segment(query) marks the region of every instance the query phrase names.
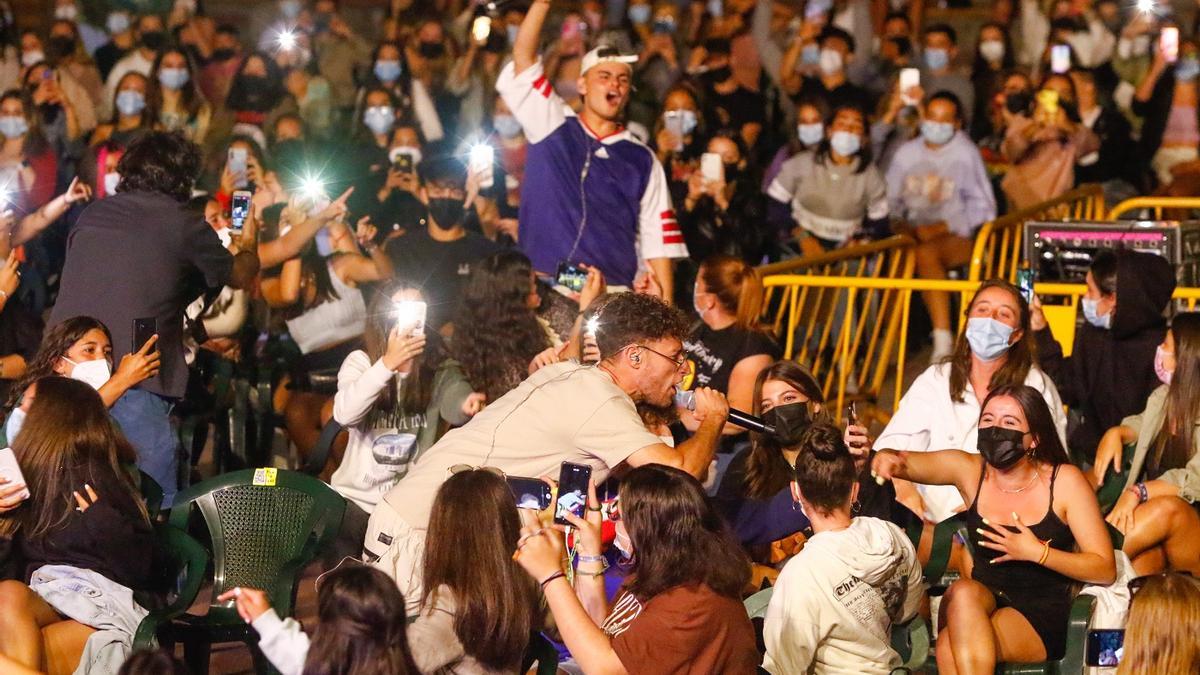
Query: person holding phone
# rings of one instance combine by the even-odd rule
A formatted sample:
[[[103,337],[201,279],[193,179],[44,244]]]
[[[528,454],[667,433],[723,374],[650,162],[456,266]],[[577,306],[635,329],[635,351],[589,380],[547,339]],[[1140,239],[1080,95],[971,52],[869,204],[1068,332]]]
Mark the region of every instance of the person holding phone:
[[[1164,43],[1162,37],[1171,26],[1163,26],[1157,45],[1153,47],[1150,67],[1136,89],[1131,106],[1132,112],[1142,118],[1142,129],[1139,141],[1140,154],[1144,161],[1148,161],[1154,177],[1161,186],[1168,186],[1176,179],[1172,168],[1188,169],[1198,158],[1200,139],[1200,86],[1196,77],[1200,74],[1200,57],[1194,40],[1181,38],[1176,28],[1175,47]],[[1169,58],[1174,50],[1176,58]]]
[[[687,182],[687,193],[678,216],[688,249],[695,260],[703,261],[715,255],[730,255],[754,264],[761,262],[773,237],[766,230],[766,198],[761,191],[759,182],[750,165],[748,149],[739,133],[730,128],[716,132],[708,143],[704,157],[712,157],[716,175],[711,175],[703,170],[693,171]],[[680,275],[682,282],[694,276],[694,267],[688,264],[689,269]]]
[[[1200,614],[1195,609],[1200,605],[1200,583],[1191,575],[1171,572],[1136,578],[1130,582],[1131,597],[1122,647],[1121,659],[1116,671],[1117,675],[1140,675],[1146,673],[1180,673],[1200,671],[1200,645],[1194,637],[1200,629]]]

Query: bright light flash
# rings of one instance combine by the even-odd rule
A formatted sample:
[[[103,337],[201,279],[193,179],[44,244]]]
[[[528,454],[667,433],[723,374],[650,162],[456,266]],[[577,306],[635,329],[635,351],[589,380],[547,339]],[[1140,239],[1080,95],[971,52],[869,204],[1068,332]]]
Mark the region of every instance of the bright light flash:
[[[470,166],[478,170],[491,165],[494,158],[494,150],[492,146],[487,144],[476,144],[471,147],[469,153],[469,158]]]
[[[587,320],[585,328],[586,334],[594,338],[596,335],[600,324],[598,316],[592,316]]]
[[[312,200],[317,200],[325,195],[324,184],[319,177],[309,176],[305,176],[302,180],[300,186],[300,191],[303,197]]]
[[[278,48],[282,51],[291,51],[297,46],[297,38],[295,32],[289,29],[285,30],[281,30],[276,37],[276,41]]]
[[[1156,7],[1156,0],[1136,0],[1136,7],[1139,12],[1146,13],[1150,13],[1154,11]]]

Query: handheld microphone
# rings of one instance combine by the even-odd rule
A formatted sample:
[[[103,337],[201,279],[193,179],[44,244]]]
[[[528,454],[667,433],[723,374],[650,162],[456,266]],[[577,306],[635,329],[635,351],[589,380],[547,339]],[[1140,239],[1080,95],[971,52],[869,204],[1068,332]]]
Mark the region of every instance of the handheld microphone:
[[[760,433],[775,435],[775,427],[766,423],[760,418],[745,412],[730,408],[728,418],[730,422],[747,429]],[[692,411],[695,411],[695,397],[694,392],[677,389],[674,398],[676,405]]]

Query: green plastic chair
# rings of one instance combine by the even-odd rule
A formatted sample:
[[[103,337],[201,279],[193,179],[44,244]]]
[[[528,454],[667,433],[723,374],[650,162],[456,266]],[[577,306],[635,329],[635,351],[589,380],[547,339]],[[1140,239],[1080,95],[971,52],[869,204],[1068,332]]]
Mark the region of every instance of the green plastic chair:
[[[1057,660],[1037,663],[1017,664],[998,664],[995,670],[996,675],[1080,675],[1085,672],[1085,665],[1087,634],[1090,621],[1097,599],[1090,595],[1078,595],[1072,603],[1068,624],[1066,649],[1063,657]]]
[[[1107,514],[1113,507],[1123,491],[1132,465],[1133,455],[1136,449],[1136,443],[1124,445],[1122,459],[1122,471],[1118,473],[1113,471],[1110,466],[1107,472],[1104,483],[1097,489],[1097,498],[1100,503],[1102,513]]]
[[[164,635],[160,635],[160,629],[173,619],[183,614],[193,603],[205,578],[209,557],[203,546],[185,532],[168,524],[157,524],[155,528],[156,543],[154,573],[156,577],[153,591],[136,593],[134,598],[151,612],[137,627],[133,643],[134,651],[171,643]]]
[[[914,672],[923,668],[931,655],[931,636],[929,626],[923,617],[918,614],[906,623],[893,625],[891,633],[891,645],[903,659],[903,665],[892,671]]]
[[[184,614],[170,623],[170,639],[184,643],[186,663],[192,672],[206,673],[212,643],[239,641],[250,646],[259,673],[267,671],[267,664],[255,646],[258,636],[240,617],[231,603],[218,603],[215,598],[230,588],[241,586],[265,590],[275,611],[283,618],[292,615],[299,574],[336,536],[345,510],[345,500],[322,481],[297,472],[271,469],[247,469],[218,476],[179,492],[170,515],[170,524],[186,531],[194,519],[203,521],[210,538],[213,564],[212,598],[206,615]]]
[[[964,525],[961,516],[956,514],[936,524],[934,528],[932,545],[929,560],[924,564],[922,569],[924,580],[931,586],[936,586],[940,584],[948,568],[953,542],[953,537]],[[924,525],[923,521],[919,519],[912,519],[906,527],[906,533],[915,548],[919,548],[920,541]]]

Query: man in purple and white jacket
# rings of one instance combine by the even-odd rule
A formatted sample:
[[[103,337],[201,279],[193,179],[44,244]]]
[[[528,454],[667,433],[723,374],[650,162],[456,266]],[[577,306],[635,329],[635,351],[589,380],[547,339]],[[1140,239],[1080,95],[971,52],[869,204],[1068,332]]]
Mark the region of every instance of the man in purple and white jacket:
[[[495,86],[521,125],[530,144],[519,215],[519,244],[539,272],[554,274],[560,262],[585,263],[600,268],[611,285],[631,286],[637,276],[651,270],[663,288],[663,298],[673,298],[672,260],[687,257],[687,249],[671,204],[665,173],[654,153],[630,134],[619,121],[631,90],[632,65],[637,56],[622,56],[615,48],[597,47],[584,55],[578,86],[584,108],[576,115],[554,91],[537,54],[539,35],[550,6],[549,0],[535,0],[520,27],[513,49],[513,60],[502,71]]]

